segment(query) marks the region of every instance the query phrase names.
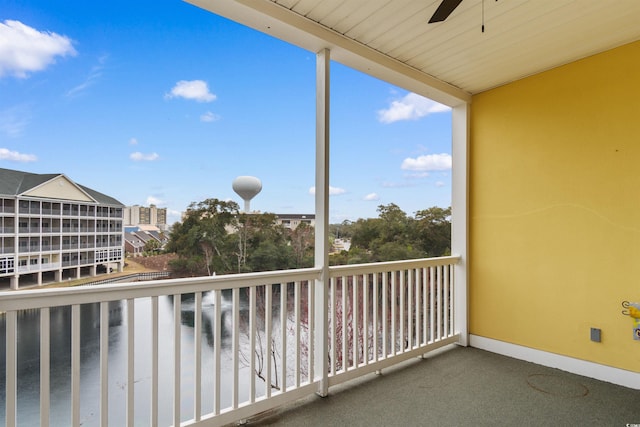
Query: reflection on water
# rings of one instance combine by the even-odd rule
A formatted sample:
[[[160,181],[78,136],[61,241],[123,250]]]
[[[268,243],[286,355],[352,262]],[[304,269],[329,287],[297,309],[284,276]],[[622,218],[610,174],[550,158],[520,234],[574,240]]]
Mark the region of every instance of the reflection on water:
[[[27,310],[18,314],[18,426],[39,426],[40,361],[40,315],[38,310]],[[71,307],[57,307],[50,310],[51,370],[50,376],[51,394],[50,425],[55,426],[71,425],[71,396]],[[80,419],[83,426],[99,425],[100,353],[100,304],[86,304],[81,306],[80,315],[81,362],[80,385],[81,407]],[[125,425],[127,334],[126,304],[117,300],[109,304],[109,364],[108,368],[109,394],[109,425],[120,426]],[[134,363],[135,391],[135,425],[150,425],[151,374],[151,298],[143,298],[135,301],[135,359]],[[172,420],[173,396],[173,301],[171,296],[159,297],[159,419],[160,425],[170,425]],[[194,322],[194,297],[183,296],[181,310],[181,412],[183,421],[193,418]],[[213,411],[214,363],[214,327],[213,296],[207,293],[203,296],[202,319],[202,413]],[[232,380],[231,361],[232,321],[230,295],[222,293],[221,322],[221,408],[230,405]],[[0,314],[0,425],[5,425],[6,392],[5,335],[5,316]],[[241,401],[248,399],[250,369],[241,366],[239,397]],[[240,306],[242,312],[247,310],[246,293],[241,293]],[[262,389],[265,385],[258,380],[257,387]],[[274,318],[280,311],[274,307]]]

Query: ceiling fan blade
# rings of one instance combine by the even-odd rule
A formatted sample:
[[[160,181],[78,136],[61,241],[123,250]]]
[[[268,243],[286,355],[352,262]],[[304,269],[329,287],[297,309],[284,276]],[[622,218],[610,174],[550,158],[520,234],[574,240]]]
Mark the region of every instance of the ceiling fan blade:
[[[429,21],[429,23],[440,22],[444,21],[455,9],[461,2],[463,0],[442,0],[442,1],[433,15]]]

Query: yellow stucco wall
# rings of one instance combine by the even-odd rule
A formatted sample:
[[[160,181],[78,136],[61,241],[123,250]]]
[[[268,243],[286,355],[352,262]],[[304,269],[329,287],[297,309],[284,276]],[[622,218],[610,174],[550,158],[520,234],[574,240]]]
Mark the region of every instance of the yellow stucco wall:
[[[470,330],[473,334],[633,371],[640,372],[640,342],[632,339],[632,319],[621,314],[623,299],[640,303],[640,41],[474,96],[471,109],[470,176]],[[602,329],[602,343],[590,342],[590,327]]]

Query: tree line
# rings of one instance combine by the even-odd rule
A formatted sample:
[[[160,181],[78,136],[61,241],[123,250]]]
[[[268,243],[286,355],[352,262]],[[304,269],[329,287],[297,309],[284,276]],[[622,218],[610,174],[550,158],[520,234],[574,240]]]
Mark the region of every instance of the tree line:
[[[378,262],[450,255],[451,237],[451,207],[443,208],[435,206],[427,209],[417,211],[413,217],[409,216],[395,204],[377,206],[378,218],[360,219],[354,222],[346,221],[341,224],[331,226],[332,234],[339,238],[350,239],[351,243],[350,249],[331,256],[332,265],[354,264],[372,262]]]
[[[212,198],[190,204],[183,220],[173,225],[165,251],[179,255],[170,264],[174,276],[195,276],[277,270],[312,267],[314,263],[314,228],[306,223],[301,223],[294,230],[278,224],[276,215],[271,213],[247,214],[240,211],[237,203]],[[351,241],[350,249],[331,255],[330,262],[334,265],[386,261],[448,255],[451,241],[450,208],[433,207],[416,212],[414,217],[410,217],[396,205],[392,204],[378,206],[378,218],[361,219],[330,225],[330,239],[343,238]]]

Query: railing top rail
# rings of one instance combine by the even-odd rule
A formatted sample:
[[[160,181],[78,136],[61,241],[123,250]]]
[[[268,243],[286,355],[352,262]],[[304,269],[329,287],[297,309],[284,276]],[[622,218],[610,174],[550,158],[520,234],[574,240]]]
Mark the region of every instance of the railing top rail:
[[[462,257],[455,255],[452,256],[414,259],[375,263],[330,266],[329,268],[331,277],[336,277],[344,275],[349,275],[371,273],[377,273],[387,271],[393,271],[417,268],[429,267],[443,265],[450,265],[457,264]]]
[[[0,311],[5,311],[79,304],[177,294],[247,287],[270,284],[320,279],[321,269],[317,268],[301,269],[235,274],[176,279],[144,281],[103,285],[92,287],[80,287],[10,291],[0,292]],[[376,263],[334,266],[329,267],[331,278],[346,275],[364,274],[420,268],[442,265],[451,265],[459,262],[460,256],[449,256],[447,257],[427,258]]]
[[[108,284],[92,287],[84,287],[80,286],[65,288],[9,291],[0,292],[0,312],[17,310],[70,305],[169,295],[257,286],[267,284],[287,283],[304,280],[314,280],[320,278],[321,269],[311,268],[307,269],[287,270],[199,277],[176,279],[145,281],[116,284]]]

